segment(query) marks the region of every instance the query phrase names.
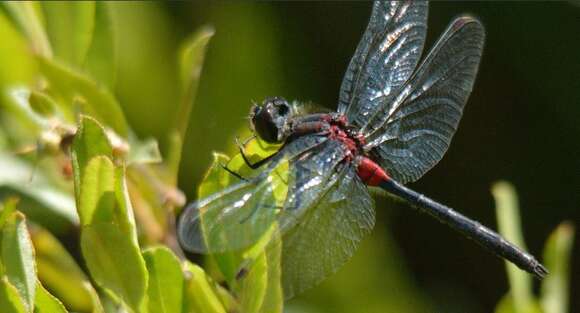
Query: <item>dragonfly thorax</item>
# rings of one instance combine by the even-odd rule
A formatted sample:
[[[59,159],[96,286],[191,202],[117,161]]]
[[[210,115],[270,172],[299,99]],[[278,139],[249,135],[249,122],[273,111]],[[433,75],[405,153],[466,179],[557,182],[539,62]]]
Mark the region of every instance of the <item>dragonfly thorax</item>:
[[[344,144],[348,151],[347,160],[350,161],[357,155],[363,152],[363,147],[365,143],[364,136],[353,127],[352,127],[346,122],[346,118],[343,114],[338,116],[334,116],[334,118],[329,124],[328,136],[331,139],[339,141]]]
[[[250,115],[250,119],[251,125],[255,132],[260,138],[269,143],[281,143],[287,138],[290,125],[290,120],[293,115],[293,111],[291,107],[285,99],[278,97],[266,98],[261,105],[254,105],[251,110]]]

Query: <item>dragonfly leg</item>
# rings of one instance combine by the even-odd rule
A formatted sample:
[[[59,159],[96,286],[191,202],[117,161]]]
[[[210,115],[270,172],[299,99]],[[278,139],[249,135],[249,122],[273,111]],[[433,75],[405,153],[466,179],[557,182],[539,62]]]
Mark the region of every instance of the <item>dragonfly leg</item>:
[[[256,135],[255,134],[251,136],[244,140],[241,144],[244,148],[251,140],[252,140],[256,138]],[[240,145],[239,139],[236,135],[236,144]]]
[[[228,168],[228,166],[224,164],[220,164],[221,167],[230,174],[239,179],[243,181],[247,181],[249,180],[238,173]]]
[[[256,137],[254,136],[247,140],[242,143],[240,142],[238,137],[235,138],[236,145],[238,146],[239,150],[240,153],[246,165],[252,169],[257,169],[266,163],[276,155],[276,152],[271,155],[261,160],[254,163],[251,163],[247,157],[246,158],[245,150],[245,146],[249,140],[250,140]]]

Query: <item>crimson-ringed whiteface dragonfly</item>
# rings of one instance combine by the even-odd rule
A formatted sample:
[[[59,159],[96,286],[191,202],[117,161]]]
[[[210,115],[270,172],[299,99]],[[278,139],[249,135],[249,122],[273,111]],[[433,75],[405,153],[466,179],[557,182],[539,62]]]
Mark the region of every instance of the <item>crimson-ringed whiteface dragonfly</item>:
[[[180,241],[186,250],[202,253],[216,253],[244,249],[256,243],[275,224],[277,237],[282,239],[283,288],[286,296],[290,296],[318,282],[341,266],[353,253],[362,237],[371,231],[375,220],[374,203],[366,186],[375,186],[407,201],[410,205],[448,225],[492,252],[540,278],[547,274],[547,270],[531,255],[523,251],[493,231],[449,208],[407,188],[403,184],[417,180],[440,160],[447,149],[459,123],[464,106],[472,89],[480,61],[484,42],[484,27],[472,16],[460,16],[453,21],[423,60],[419,63],[425,39],[427,24],[427,2],[392,1],[374,3],[369,24],[348,67],[340,89],[337,112],[304,112],[302,107],[277,97],[268,99],[251,109],[251,125],[256,135],[265,142],[282,144],[277,152],[254,164],[246,160],[242,146],[241,153],[249,166],[263,170],[257,176],[250,177],[189,205],[180,219],[178,230]]]

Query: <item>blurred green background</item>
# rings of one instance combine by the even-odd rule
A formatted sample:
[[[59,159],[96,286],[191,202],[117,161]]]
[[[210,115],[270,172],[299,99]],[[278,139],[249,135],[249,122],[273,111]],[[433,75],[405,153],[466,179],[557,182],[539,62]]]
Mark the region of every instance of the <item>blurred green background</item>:
[[[276,95],[298,100],[312,101],[334,109],[342,76],[367,23],[371,4],[367,2],[240,3],[222,2],[117,3],[113,6],[119,56],[115,92],[132,127],[141,138],[153,136],[159,139],[163,152],[179,98],[176,52],[185,38],[204,24],[214,26],[216,33],[210,42],[184,149],[178,185],[193,200],[197,186],[211,161],[211,151],[232,152],[233,136],[247,134],[247,116],[252,102]],[[545,240],[555,227],[564,220],[580,221],[580,38],[580,7],[566,2],[528,3],[435,2],[431,4],[427,47],[431,46],[453,17],[466,11],[481,18],[487,30],[487,40],[478,78],[458,131],[448,152],[441,162],[412,187],[496,229],[494,205],[490,192],[491,183],[501,178],[513,182],[519,193],[525,237],[529,250],[539,256]],[[291,312],[491,312],[508,288],[504,267],[501,261],[432,219],[418,214],[403,204],[377,198],[377,227],[350,263],[320,286],[292,300],[286,308]],[[572,313],[580,304],[580,246],[577,239],[574,249],[571,283]]]

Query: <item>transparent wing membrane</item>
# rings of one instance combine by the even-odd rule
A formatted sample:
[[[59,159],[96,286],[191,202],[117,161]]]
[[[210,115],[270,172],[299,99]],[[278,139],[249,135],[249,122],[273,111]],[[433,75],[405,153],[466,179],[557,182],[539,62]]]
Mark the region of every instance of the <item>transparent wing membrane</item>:
[[[203,253],[218,253],[248,248],[262,238],[275,222],[278,227],[271,239],[282,238],[282,274],[284,294],[286,298],[316,284],[339,268],[354,252],[363,236],[370,232],[374,224],[374,207],[372,199],[350,163],[344,161],[346,150],[342,142],[327,139],[323,136],[305,136],[290,143],[274,158],[263,173],[249,181],[241,182],[190,205],[182,216],[178,229],[182,244],[187,250]]]
[[[424,61],[392,102],[382,104],[361,130],[367,138],[367,148],[371,148],[380,164],[397,180],[403,183],[416,180],[439,161],[447,149],[460,121],[464,106],[472,89],[481,57],[484,41],[484,29],[480,22],[473,17],[463,16],[454,20],[435,45]]]
[[[411,75],[419,62],[425,39],[428,6],[426,1],[376,1],[373,6],[373,10],[366,30],[347,69],[341,86],[339,99],[338,112],[346,114],[350,123],[359,127],[364,126],[372,114],[381,106],[391,101],[400,87],[404,84]]]
[[[182,245],[189,251],[201,253],[215,253],[246,249],[260,239],[273,223],[277,223],[281,233],[292,227],[306,209],[311,208],[329,184],[335,167],[344,159],[345,151],[342,145],[323,136],[312,135],[300,138],[284,147],[259,176],[233,185],[208,197],[191,204],[182,215],[178,229]]]
[[[374,203],[366,187],[360,180],[352,166],[345,166],[339,171],[334,173],[325,191],[310,205],[312,209],[305,210],[300,223],[284,235],[282,242],[282,273],[284,296],[289,298],[319,283],[323,279],[337,270],[352,256],[362,238],[372,230],[375,220]]]

